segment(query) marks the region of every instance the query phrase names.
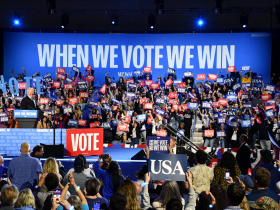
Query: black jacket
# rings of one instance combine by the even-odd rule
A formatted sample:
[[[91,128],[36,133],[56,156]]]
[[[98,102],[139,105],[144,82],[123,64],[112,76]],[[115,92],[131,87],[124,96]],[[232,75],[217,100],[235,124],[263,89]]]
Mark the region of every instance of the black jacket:
[[[35,106],[35,104],[27,95],[26,97],[22,99],[21,104],[21,110],[39,110],[39,108],[37,104],[37,101]]]
[[[136,138],[141,138],[140,133],[140,129],[139,124],[136,128]],[[132,124],[130,124],[129,129],[128,137],[129,136],[131,136],[132,139],[132,137],[131,134],[132,136],[132,131],[134,127],[133,128]]]
[[[251,153],[250,149],[247,143],[243,143],[238,150],[236,156],[237,163],[241,171],[241,174],[246,175],[248,174],[248,169],[251,168],[251,163],[250,159]]]

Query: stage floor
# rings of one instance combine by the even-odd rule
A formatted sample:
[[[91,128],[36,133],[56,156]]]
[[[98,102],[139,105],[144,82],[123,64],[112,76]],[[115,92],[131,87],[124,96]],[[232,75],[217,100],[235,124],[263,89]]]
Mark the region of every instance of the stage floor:
[[[143,149],[141,148],[132,148],[112,147],[104,147],[103,150],[103,154],[110,154],[112,158],[112,160],[114,160],[118,162],[122,171],[122,173],[125,177],[128,176],[133,180],[136,181],[136,176],[135,178],[134,172],[140,170],[143,165],[146,164],[146,160],[131,160],[131,156],[132,157],[141,150]],[[62,164],[67,171],[72,168],[73,168],[73,164],[75,159],[75,157],[69,157],[65,156],[64,158],[58,158],[57,160],[61,161]],[[98,156],[86,156],[87,163],[93,163],[97,161],[98,160]],[[8,166],[10,161],[15,157],[4,157],[5,162],[4,163],[5,166]],[[46,158],[42,158],[41,161],[43,165]]]

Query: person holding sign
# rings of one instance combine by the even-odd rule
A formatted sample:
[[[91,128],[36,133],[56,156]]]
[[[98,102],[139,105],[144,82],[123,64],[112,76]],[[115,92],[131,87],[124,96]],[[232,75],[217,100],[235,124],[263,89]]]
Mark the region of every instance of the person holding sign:
[[[210,129],[205,129],[204,132],[204,147],[206,147],[210,146],[212,149],[216,136],[216,130],[213,125],[213,123],[210,123],[209,128]],[[207,131],[213,131],[215,132],[210,132],[212,133],[208,135],[207,133],[211,133]]]
[[[240,71],[240,75],[241,83],[251,83],[252,79],[252,76],[251,69],[249,69],[249,74],[248,71],[246,74],[245,72],[245,77],[242,76],[242,68]]]
[[[136,121],[134,121],[129,127],[129,131],[128,136],[130,136],[132,140],[131,141],[130,146],[134,146],[135,144],[139,144],[139,139],[141,138],[140,134],[140,130],[139,123]]]

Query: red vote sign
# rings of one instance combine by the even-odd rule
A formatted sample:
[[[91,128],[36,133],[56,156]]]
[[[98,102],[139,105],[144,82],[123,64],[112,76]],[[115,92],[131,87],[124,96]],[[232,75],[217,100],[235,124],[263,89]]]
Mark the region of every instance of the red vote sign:
[[[90,124],[90,128],[95,128],[100,126],[100,123],[98,122],[93,122],[91,123]]]
[[[206,74],[197,74],[197,78],[198,80],[202,80],[206,79]]]
[[[17,108],[11,107],[13,108],[7,108],[7,116],[10,116],[8,117],[12,116],[12,111],[16,109]]]
[[[144,109],[153,109],[153,103],[145,103],[144,105]]]
[[[26,83],[24,82],[22,83],[18,83],[18,88],[21,89],[26,89]]]
[[[131,83],[135,83],[133,78],[131,79],[127,79],[126,82],[127,84]]]
[[[173,82],[171,79],[168,79],[165,83],[166,87],[170,86]]]
[[[145,80],[145,84],[146,86],[150,86],[153,82],[152,80]]]
[[[86,69],[86,70],[88,73],[92,70],[92,66],[90,65],[88,65]]]
[[[60,88],[61,83],[59,82],[53,82],[53,87],[56,88]]]
[[[152,72],[151,69],[151,67],[143,67],[143,73],[147,73]]]
[[[180,88],[186,88],[186,84],[184,82],[182,83],[177,83],[177,87]]]
[[[218,102],[219,105],[226,106],[228,105],[228,100],[226,99],[219,99]]]
[[[177,104],[173,104],[172,106],[172,110],[178,110],[178,105]]]
[[[88,81],[92,81],[92,83],[95,79],[95,76],[91,75],[87,75],[86,80]]]
[[[157,136],[162,136],[163,137],[167,136],[167,131],[165,130],[158,130],[157,132]]]
[[[227,72],[236,72],[236,70],[235,66],[228,66],[227,68]]]
[[[218,76],[215,74],[208,74],[208,79],[210,80],[214,80],[215,81],[216,80]]]
[[[67,129],[66,134],[66,155],[69,156],[78,156],[79,154],[88,155],[98,155],[103,154],[103,147],[104,129],[102,128],[96,128],[94,129]]]
[[[101,92],[104,94],[105,94],[106,90],[108,87],[105,83],[101,88],[100,91]]]
[[[66,76],[61,74],[57,74],[57,78],[63,80],[67,79],[66,78]]]
[[[271,99],[269,94],[264,94],[266,95],[261,95],[261,100],[263,101],[267,101]]]
[[[72,89],[73,88],[73,84],[71,83],[67,84],[64,84],[64,89]]]
[[[169,99],[173,99],[177,97],[177,92],[169,92]]]
[[[130,123],[131,121],[130,116],[124,116],[123,118],[125,119],[124,122],[125,123]]]
[[[204,130],[204,137],[213,137],[214,135],[214,130]]]
[[[87,121],[85,120],[80,119],[78,122],[78,125],[81,126],[86,126]]]
[[[140,98],[139,100],[140,104],[142,104],[148,102],[148,98]]]
[[[78,97],[71,97],[73,98],[69,98],[69,104],[74,104],[78,103]]]
[[[89,93],[87,92],[80,92],[79,94],[80,98],[88,98],[89,97]]]
[[[151,89],[159,89],[159,83],[151,83],[150,86]]]
[[[65,68],[63,68],[57,67],[57,73],[61,74],[65,74]]]
[[[47,98],[40,98],[40,99],[39,103],[42,104],[48,104],[49,103],[49,99]]]
[[[275,110],[275,105],[268,105],[266,106],[265,107],[265,111],[270,110],[268,109],[273,109],[274,112]]]
[[[128,125],[126,124],[118,124],[117,129],[117,131],[126,131],[124,132],[128,131]]]

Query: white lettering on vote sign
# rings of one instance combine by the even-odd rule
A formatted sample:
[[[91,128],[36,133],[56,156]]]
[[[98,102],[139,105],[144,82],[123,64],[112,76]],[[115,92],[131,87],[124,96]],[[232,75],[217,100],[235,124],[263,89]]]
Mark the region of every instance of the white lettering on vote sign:
[[[81,152],[82,151],[89,150],[87,151],[95,150],[99,150],[99,147],[98,149],[97,145],[99,141],[98,139],[99,133],[89,133],[85,134],[84,133],[80,134],[71,134],[71,138],[72,146],[74,152],[78,150],[78,145]],[[92,144],[93,141],[93,146]]]
[[[14,111],[14,115],[15,119],[17,117],[34,118],[37,118],[37,111],[29,110],[22,111],[20,110],[16,110]]]
[[[150,151],[167,151],[168,149],[168,145],[167,147],[168,141],[169,140],[150,140],[149,143],[149,147]]]

